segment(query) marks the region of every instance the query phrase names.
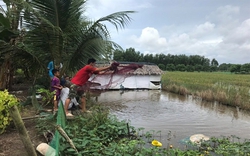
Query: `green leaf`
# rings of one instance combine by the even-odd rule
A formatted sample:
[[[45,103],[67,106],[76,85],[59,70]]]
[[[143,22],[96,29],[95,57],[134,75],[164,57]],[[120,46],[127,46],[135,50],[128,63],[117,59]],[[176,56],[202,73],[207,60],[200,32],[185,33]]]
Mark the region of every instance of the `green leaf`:
[[[1,13],[0,14],[0,26],[4,26],[4,28],[9,29],[10,29],[10,22],[8,18],[7,17],[3,17],[5,16]],[[1,35],[0,34],[0,36],[1,36]]]
[[[3,0],[3,1],[8,7],[10,4],[10,0]]]
[[[85,146],[90,142],[88,140],[84,140],[81,145],[84,146]]]

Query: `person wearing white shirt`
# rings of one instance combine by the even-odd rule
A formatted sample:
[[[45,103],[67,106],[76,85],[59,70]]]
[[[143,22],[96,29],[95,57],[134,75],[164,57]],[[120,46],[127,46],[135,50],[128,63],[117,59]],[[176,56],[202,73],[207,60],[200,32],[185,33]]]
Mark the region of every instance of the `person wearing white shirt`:
[[[64,107],[66,99],[68,98],[69,90],[70,83],[69,81],[65,81],[65,85],[64,83],[62,90],[61,91],[59,104],[62,103]],[[72,98],[68,107],[68,109],[72,108],[73,105],[78,106],[79,104],[76,99],[77,98],[73,98],[73,100]]]

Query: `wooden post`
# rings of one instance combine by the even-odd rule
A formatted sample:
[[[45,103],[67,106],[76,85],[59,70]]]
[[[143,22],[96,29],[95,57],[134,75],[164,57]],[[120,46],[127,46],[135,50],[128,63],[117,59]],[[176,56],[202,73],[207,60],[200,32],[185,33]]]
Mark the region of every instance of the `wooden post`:
[[[29,136],[27,133],[27,131],[24,125],[23,120],[22,120],[19,112],[17,106],[14,106],[9,109],[10,113],[11,116],[14,122],[15,126],[19,133],[19,135],[27,152],[28,155],[31,156],[37,156],[37,154],[34,147],[33,146]]]
[[[127,123],[128,136],[129,137],[130,137],[130,133],[129,124]]]

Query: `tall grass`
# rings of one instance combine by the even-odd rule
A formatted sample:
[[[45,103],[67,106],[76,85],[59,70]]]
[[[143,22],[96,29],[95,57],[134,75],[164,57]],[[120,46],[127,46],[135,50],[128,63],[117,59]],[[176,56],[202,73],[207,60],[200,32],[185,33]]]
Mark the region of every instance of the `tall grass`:
[[[162,89],[165,90],[183,95],[193,95],[194,97],[198,97],[203,100],[210,101],[217,101],[223,104],[234,106],[238,106],[238,107],[243,109],[250,110],[250,75],[245,75],[233,74],[214,72],[211,73],[207,72],[165,72],[162,76]]]

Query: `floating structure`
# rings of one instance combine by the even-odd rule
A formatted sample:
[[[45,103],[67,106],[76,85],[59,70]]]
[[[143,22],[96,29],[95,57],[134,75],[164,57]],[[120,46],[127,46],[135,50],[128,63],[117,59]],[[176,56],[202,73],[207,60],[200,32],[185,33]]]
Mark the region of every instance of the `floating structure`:
[[[137,62],[119,62],[118,71],[123,69],[127,67],[131,67],[131,64],[135,65],[139,65],[141,67],[134,69],[136,70],[132,70],[122,73],[123,72],[119,72],[112,75],[112,71],[104,73],[105,74],[100,75],[96,75],[96,76],[89,79],[92,83],[99,84],[99,85],[92,86],[91,89],[117,89],[121,90],[126,89],[161,89],[161,76],[164,72],[156,65],[151,63]],[[107,66],[109,64],[101,63],[96,63],[96,66],[99,67]]]

